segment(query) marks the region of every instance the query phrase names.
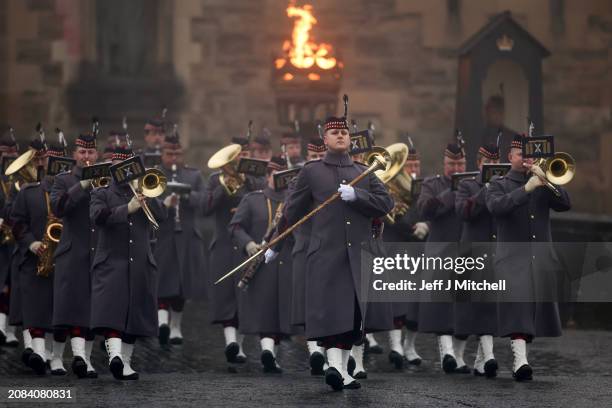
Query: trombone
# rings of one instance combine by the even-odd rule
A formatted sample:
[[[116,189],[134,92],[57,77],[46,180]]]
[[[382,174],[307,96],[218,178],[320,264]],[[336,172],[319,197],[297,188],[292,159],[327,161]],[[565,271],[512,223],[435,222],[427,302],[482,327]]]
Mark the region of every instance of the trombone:
[[[268,249],[272,247],[292,233],[298,227],[311,218],[321,210],[340,197],[340,193],[336,192],[294,224],[281,233],[275,238],[263,246],[254,254],[223,276],[217,280],[214,284],[218,284],[227,278],[248,265],[259,257]],[[374,146],[372,151],[368,156],[367,160],[368,168],[347,185],[354,186],[371,173],[383,169],[388,170],[392,161],[390,154],[386,149],[378,146]]]
[[[139,194],[149,198],[154,198],[160,196],[165,190],[167,183],[167,178],[161,170],[155,169],[147,169],[144,175],[139,178],[128,183],[133,193],[137,198]],[[159,225],[150,209],[145,201],[142,200],[141,207],[147,218],[155,230],[159,230]]]
[[[557,196],[561,196],[560,192],[554,185],[564,185],[570,182],[573,178],[576,172],[576,163],[574,158],[569,153],[563,152],[557,152],[551,157],[546,159],[544,158],[537,159],[532,165],[537,166],[545,173],[545,177],[542,180],[549,189]]]

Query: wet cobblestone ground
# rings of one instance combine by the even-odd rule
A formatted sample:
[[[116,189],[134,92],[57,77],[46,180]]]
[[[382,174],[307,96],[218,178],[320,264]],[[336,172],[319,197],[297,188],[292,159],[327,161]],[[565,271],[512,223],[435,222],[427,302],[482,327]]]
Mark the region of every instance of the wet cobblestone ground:
[[[224,359],[222,330],[218,327],[209,325],[205,303],[189,303],[186,309],[184,324],[185,344],[166,350],[160,348],[155,338],[137,343],[133,365],[142,378],[135,382],[120,382],[113,379],[107,369],[104,353],[98,347],[94,348],[93,362],[101,376],[95,380],[79,380],[71,374],[65,377],[37,377],[22,365],[20,358],[21,349],[5,349],[0,350],[0,387],[21,388],[58,388],[73,387],[77,403],[56,405],[98,407],[145,406],[149,407],[274,406],[421,406],[442,407],[451,406],[484,407],[494,406],[573,407],[579,406],[598,407],[612,407],[612,331],[566,331],[561,339],[537,339],[530,349],[529,359],[534,367],[535,380],[530,383],[515,383],[511,377],[511,356],[508,341],[503,339],[496,341],[495,353],[500,366],[498,379],[488,380],[468,375],[444,375],[436,361],[437,346],[432,335],[420,335],[417,340],[417,349],[424,359],[422,366],[399,372],[391,368],[387,360],[388,347],[386,335],[378,334],[377,339],[385,349],[383,355],[366,355],[367,380],[362,380],[362,389],[333,393],[325,386],[321,377],[310,377],[304,339],[298,336],[281,344],[278,359],[285,372],[280,375],[265,375],[261,372],[257,339],[247,337],[245,344],[249,362],[232,373]],[[50,405],[50,402],[37,404],[30,402],[9,404],[4,394],[0,399],[0,406]],[[475,352],[475,341],[471,340],[466,353],[468,364],[472,363]],[[68,349],[65,354],[65,366],[70,366],[71,354]]]

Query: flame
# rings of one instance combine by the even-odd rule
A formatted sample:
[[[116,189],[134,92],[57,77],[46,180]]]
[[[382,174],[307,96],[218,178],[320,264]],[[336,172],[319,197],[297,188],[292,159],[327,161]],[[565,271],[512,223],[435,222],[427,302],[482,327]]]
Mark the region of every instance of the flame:
[[[313,10],[312,6],[307,4],[301,7],[292,5],[288,6],[287,11],[288,18],[295,18],[291,41],[288,40],[283,43],[283,51],[286,53],[291,64],[298,68],[311,68],[315,65],[324,70],[331,69],[337,65],[337,60],[332,55],[333,47],[329,44],[325,43],[317,44],[310,38],[310,31],[317,21],[312,12]],[[285,65],[286,59],[280,58],[275,61],[276,67],[280,69]]]

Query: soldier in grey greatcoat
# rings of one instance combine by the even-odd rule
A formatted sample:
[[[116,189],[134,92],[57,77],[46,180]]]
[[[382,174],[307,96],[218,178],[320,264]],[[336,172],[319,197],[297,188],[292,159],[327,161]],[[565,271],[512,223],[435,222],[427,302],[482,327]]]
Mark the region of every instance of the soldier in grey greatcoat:
[[[562,335],[557,303],[538,301],[537,297],[544,292],[556,287],[556,282],[549,281],[555,277],[546,274],[545,265],[553,264],[558,260],[549,245],[543,244],[551,241],[550,219],[549,214],[551,209],[555,211],[568,211],[571,207],[569,195],[563,187],[555,186],[559,194],[557,195],[544,185],[545,175],[541,168],[533,165],[533,159],[523,159],[522,154],[523,137],[517,135],[512,143],[508,159],[512,166],[510,171],[504,176],[492,180],[486,193],[487,207],[495,219],[497,227],[497,243],[495,261],[495,269],[496,279],[505,279],[509,286],[522,293],[531,293],[537,298],[532,302],[499,302],[498,307],[499,336],[510,337],[514,359],[513,366],[513,376],[519,381],[532,379],[532,369],[527,360],[527,344],[537,337],[553,337]],[[526,243],[519,247],[516,243]]]
[[[160,170],[165,174],[168,181],[185,184],[190,187],[189,191],[171,191],[163,198],[163,204],[168,210],[168,217],[160,224],[154,254],[158,266],[159,280],[159,299],[158,312],[160,344],[182,344],[181,322],[185,301],[194,297],[194,288],[205,276],[204,247],[200,223],[204,185],[200,170],[183,164],[183,151],[178,134],[166,136],[162,146],[161,165]]]
[[[476,358],[474,365],[474,374],[480,376],[495,377],[498,366],[493,353],[493,338],[497,333],[497,305],[489,299],[479,299],[475,294],[466,299],[458,298],[455,304],[455,338],[466,340],[469,335],[478,335],[479,341]],[[481,174],[460,181],[457,189],[455,206],[457,214],[463,219],[461,242],[469,244],[476,243],[470,252],[472,257],[479,257],[493,252],[484,249],[492,249],[482,246],[487,242],[496,240],[497,231],[494,220],[486,207],[485,198],[487,187],[482,181]],[[477,166],[482,174],[482,165],[486,163],[499,163],[499,149],[495,144],[480,146],[477,157]],[[492,266],[489,261],[491,257],[487,257],[487,268],[482,271],[474,270],[463,274],[462,278],[480,281],[487,279],[492,280]]]
[[[292,325],[305,327],[306,321],[305,317],[306,273],[306,255],[310,240],[312,221],[308,221],[294,231],[293,235],[295,240],[292,250],[292,276],[293,280],[292,291]],[[311,369],[311,375],[323,375],[325,366],[325,351],[322,347],[318,346],[316,341],[312,340],[307,340],[307,346],[309,354],[309,362]],[[324,158],[327,148],[321,138],[317,135],[309,140],[307,147],[306,161],[317,160]],[[289,187],[294,187],[294,184]]]
[[[390,346],[389,361],[399,369],[403,367],[404,360],[413,365],[420,365],[421,359],[415,348],[415,342],[418,329],[418,318],[419,302],[395,302],[392,304],[394,315],[394,329],[389,331],[389,340]],[[383,236],[384,242],[410,242],[410,248],[414,249],[413,256],[419,256],[423,250],[423,242],[429,231],[429,225],[420,219],[416,204],[418,195],[414,195],[413,202],[404,215],[396,215],[394,224],[386,223],[384,229]],[[421,177],[421,162],[418,152],[414,147],[410,147],[403,171],[413,179]],[[403,343],[402,341],[402,328],[407,329]]]
[[[311,208],[320,204],[336,192],[340,192],[341,200],[334,201],[315,215],[312,219],[312,226],[306,261],[306,337],[310,340],[317,340],[326,349],[329,366],[325,374],[326,383],[336,390],[359,387],[359,383],[348,375],[347,367],[351,346],[361,338],[361,328],[366,312],[365,299],[361,299],[360,243],[371,241],[372,219],[384,216],[393,208],[393,202],[382,183],[374,174],[370,174],[353,187],[347,184],[366,170],[365,166],[353,162],[349,155],[350,139],[346,118],[331,118],[326,119],[324,138],[328,151],[323,160],[307,162],[298,175],[296,183],[287,200],[285,216],[289,226],[301,219]],[[266,252],[268,260],[273,259],[277,251],[271,249]]]
[[[282,337],[293,334],[290,318],[291,294],[291,271],[282,267],[286,263],[291,264],[289,245],[285,257],[282,253],[275,261],[267,264],[261,264],[249,282],[247,289],[241,293],[239,316],[241,322],[240,329],[242,334],[254,334],[260,336],[261,352],[261,361],[265,373],[278,373],[282,371],[276,360],[276,349]],[[239,205],[228,227],[233,242],[245,256],[250,256],[257,252],[266,233],[271,234],[275,224],[281,219],[285,191],[275,191],[273,177],[275,173],[286,169],[286,161],[278,157],[272,157],[268,164],[267,177],[268,184],[264,189],[246,194]]]
[[[50,197],[54,177],[44,176],[40,182],[22,185],[12,206],[11,215],[14,236],[18,244],[16,256],[21,295],[21,308],[24,328],[28,329],[32,338],[32,352],[27,363],[38,375],[45,375],[47,368],[47,361],[50,360],[51,373],[55,375],[66,375],[62,359],[66,339],[62,332],[53,334],[53,270],[40,276],[37,270],[37,266],[42,256],[53,257],[48,246],[44,245],[47,222],[53,216]],[[47,150],[40,140],[34,140],[29,147],[35,150],[36,154],[28,165],[37,169],[46,168],[49,156],[64,156],[63,147],[53,146]],[[46,339],[50,340],[53,335],[52,350],[47,349]]]
[[[20,343],[15,335],[16,326],[10,323],[9,318],[11,286],[11,281],[10,281],[12,256],[15,249],[14,237],[11,239],[12,235],[10,223],[10,208],[11,202],[14,197],[11,196],[12,188],[12,182],[3,172],[0,176],[0,226],[5,232],[0,236],[3,242],[0,242],[0,345],[11,347],[15,347]],[[18,147],[10,130],[0,141],[0,164],[5,159],[15,159],[18,155]]]
[[[157,308],[157,288],[158,284],[157,267],[152,251],[150,239],[152,227],[142,208],[143,203],[147,204],[156,220],[163,221],[167,214],[166,209],[157,198],[149,199],[141,195],[136,196],[127,184],[116,184],[113,180],[108,187],[94,190],[91,197],[90,210],[90,218],[98,229],[98,242],[92,266],[91,328],[104,335],[110,370],[116,379],[138,379],[138,374],[131,367],[130,363],[136,338],[158,336]],[[113,163],[118,163],[134,156],[130,148],[117,147],[113,155]]]
[[[451,190],[452,175],[465,171],[465,157],[462,147],[453,143],[449,143],[444,152],[444,174],[426,178],[423,182],[420,195],[417,202],[420,217],[430,223],[430,229],[425,248],[425,257],[444,257],[456,255],[454,250],[460,238],[462,221],[455,212],[455,191]],[[422,302],[419,306],[419,332],[434,333],[437,337],[442,367],[446,373],[453,373],[456,369],[465,365],[456,352],[454,345],[457,341],[453,339],[454,325],[453,304],[450,300],[448,293],[434,294],[423,292],[421,296]],[[452,272],[436,270],[423,272],[423,276],[429,279],[452,279]]]
[[[98,158],[95,135],[79,135],[75,142],[75,149],[73,154],[76,164],[70,172],[61,173],[56,176],[50,196],[52,211],[62,220],[63,228],[60,240],[54,255],[55,268],[53,280],[54,291],[53,322],[56,332],[63,331],[65,336],[71,335],[70,341],[73,357],[72,370],[80,378],[96,378],[97,374],[91,364],[90,357],[95,335],[90,331],[91,279],[90,270],[96,245],[96,227],[89,219],[89,209],[91,189],[91,180],[82,180],[83,167],[91,164],[95,164]]]
[[[249,175],[246,176],[240,188],[231,193],[221,184],[220,179],[222,175],[227,176],[224,170],[215,172],[210,175],[203,194],[203,212],[205,216],[214,216],[215,224],[215,231],[209,247],[209,297],[211,308],[212,322],[223,326],[226,346],[225,355],[228,362],[237,363],[243,363],[247,360],[242,348],[243,335],[238,333],[239,324],[238,317],[238,300],[239,292],[237,288],[238,278],[236,274],[216,285],[214,283],[239,263],[241,256],[238,246],[232,243],[227,227],[242,198],[246,193],[263,188],[263,180]],[[233,138],[232,142],[241,145],[243,152],[249,150],[249,141],[244,138]]]

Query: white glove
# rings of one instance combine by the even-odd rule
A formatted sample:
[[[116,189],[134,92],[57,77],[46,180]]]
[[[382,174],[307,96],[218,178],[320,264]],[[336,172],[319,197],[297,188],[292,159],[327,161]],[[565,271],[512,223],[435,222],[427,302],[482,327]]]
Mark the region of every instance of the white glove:
[[[260,250],[259,245],[254,242],[255,241],[251,241],[246,244],[245,249],[248,255],[251,256],[252,256]]]
[[[0,227],[3,225],[4,221],[4,219],[2,218],[0,218]]]
[[[128,213],[131,214],[132,214],[142,207],[141,206],[140,202],[136,197],[132,197],[128,204]]]
[[[537,175],[541,177],[541,178],[545,178],[546,176],[542,168],[536,165],[532,165],[530,168],[530,171],[535,175]]]
[[[265,264],[267,264],[275,260],[279,253],[270,248],[268,249],[267,249],[264,255],[265,257]]]
[[[91,184],[90,180],[80,180],[80,182],[79,182],[82,189],[86,190],[87,189],[91,186]]]
[[[175,204],[173,201],[173,200],[175,196],[173,195],[168,195],[163,201],[164,206],[168,208],[175,206]]]
[[[29,247],[29,250],[36,255],[38,255],[38,253],[42,245],[42,242],[40,241],[35,241],[31,243]]]
[[[526,192],[530,192],[534,190],[536,188],[544,185],[544,183],[541,178],[535,175],[532,175],[527,182],[524,187]]]
[[[429,227],[427,223],[423,222],[417,222],[414,229],[413,234],[416,237],[420,240],[423,240],[427,235],[429,231]]]
[[[356,194],[354,189],[352,186],[345,184],[340,184],[340,188],[339,186],[338,191],[341,195],[342,200],[347,202],[351,202],[356,200]]]

